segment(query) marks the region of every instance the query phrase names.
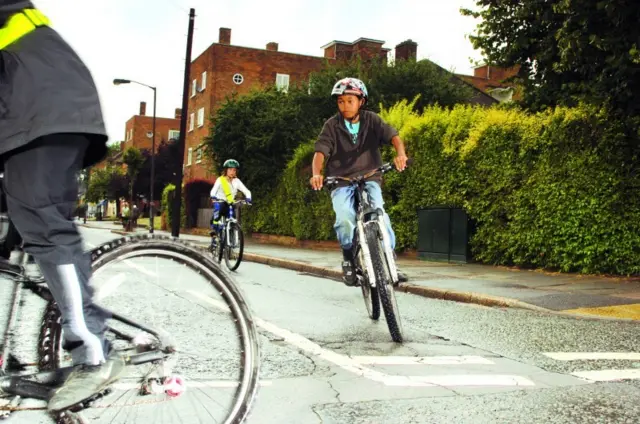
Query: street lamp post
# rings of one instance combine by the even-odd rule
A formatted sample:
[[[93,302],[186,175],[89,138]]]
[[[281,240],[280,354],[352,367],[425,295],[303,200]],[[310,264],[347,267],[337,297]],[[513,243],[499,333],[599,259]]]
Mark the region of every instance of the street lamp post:
[[[156,87],[151,86],[136,81],[124,79],[114,79],[113,83],[116,85],[134,83],[147,87],[153,90],[154,97],[153,104],[152,139],[151,162],[150,189],[149,215],[150,219],[150,227],[149,231],[152,235],[154,232],[154,208],[153,204],[154,200],[153,194],[154,190],[155,156],[156,123],[156,94],[157,92]]]

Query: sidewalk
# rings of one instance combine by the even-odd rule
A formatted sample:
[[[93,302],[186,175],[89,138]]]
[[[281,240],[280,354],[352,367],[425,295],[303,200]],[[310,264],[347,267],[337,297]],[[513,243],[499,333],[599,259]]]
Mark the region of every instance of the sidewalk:
[[[517,307],[541,311],[613,318],[640,320],[640,278],[618,278],[542,272],[474,264],[452,264],[399,257],[397,264],[409,276],[409,283],[400,285],[399,290],[427,297],[495,306]],[[302,272],[337,279],[341,276],[341,253],[337,251],[326,251],[259,244],[247,238],[245,249],[245,260],[292,269]],[[114,230],[122,230],[122,226],[117,226],[110,222],[87,222],[86,227]],[[205,246],[210,242],[207,237],[181,234],[180,238]],[[156,230],[156,234],[171,235],[166,232]],[[138,232],[148,232],[138,228]]]

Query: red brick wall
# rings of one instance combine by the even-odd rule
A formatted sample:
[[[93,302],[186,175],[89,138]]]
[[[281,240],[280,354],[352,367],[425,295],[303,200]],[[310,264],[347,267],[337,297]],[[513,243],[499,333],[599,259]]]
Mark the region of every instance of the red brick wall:
[[[150,116],[145,116],[135,115],[127,121],[125,129],[125,137],[121,148],[125,150],[129,147],[133,146],[139,149],[151,149],[152,143],[152,138],[147,137],[147,133],[152,132],[153,126],[153,118]],[[168,141],[169,130],[179,131],[179,119],[156,117],[156,147],[163,140]],[[133,137],[129,139],[128,135],[133,128]]]

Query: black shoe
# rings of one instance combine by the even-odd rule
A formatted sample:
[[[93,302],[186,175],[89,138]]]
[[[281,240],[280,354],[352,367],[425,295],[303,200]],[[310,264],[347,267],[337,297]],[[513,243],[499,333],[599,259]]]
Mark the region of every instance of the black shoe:
[[[125,361],[114,350],[104,363],[97,365],[80,365],[75,367],[63,385],[63,386],[56,390],[54,394],[48,403],[48,410],[56,413],[73,407],[87,400],[100,393],[117,380],[125,369]]]
[[[397,270],[398,281],[395,285],[397,286],[399,283],[408,281],[408,279],[407,275],[398,269]]]
[[[347,286],[352,287],[357,286],[358,284],[355,272],[354,271],[354,267],[351,261],[343,261],[342,264],[343,277],[343,281]]]

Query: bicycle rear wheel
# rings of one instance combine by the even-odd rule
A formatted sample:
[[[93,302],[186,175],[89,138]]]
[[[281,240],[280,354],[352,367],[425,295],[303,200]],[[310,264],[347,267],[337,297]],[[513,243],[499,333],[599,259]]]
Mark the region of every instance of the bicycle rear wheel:
[[[171,339],[176,351],[157,363],[128,366],[122,379],[112,386],[113,391],[78,413],[86,422],[105,423],[155,422],[163,416],[171,417],[171,422],[237,424],[246,418],[257,390],[259,371],[259,350],[257,332],[249,309],[241,293],[227,274],[197,248],[178,240],[156,235],[147,235],[115,240],[92,250],[93,282],[97,304],[157,331],[163,337],[158,337],[127,324],[116,317],[109,321],[107,337],[122,355],[148,350]],[[39,337],[39,364],[41,369],[48,370],[70,365],[68,357],[62,349],[63,332],[56,304],[52,301],[47,305]],[[58,423],[72,423],[73,414],[62,414]]]
[[[239,266],[242,260],[244,245],[244,238],[242,230],[239,224],[232,221],[229,225],[229,239],[226,241],[224,249],[224,257],[226,265],[231,271],[235,271]]]

